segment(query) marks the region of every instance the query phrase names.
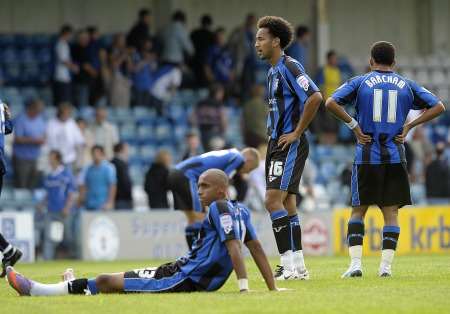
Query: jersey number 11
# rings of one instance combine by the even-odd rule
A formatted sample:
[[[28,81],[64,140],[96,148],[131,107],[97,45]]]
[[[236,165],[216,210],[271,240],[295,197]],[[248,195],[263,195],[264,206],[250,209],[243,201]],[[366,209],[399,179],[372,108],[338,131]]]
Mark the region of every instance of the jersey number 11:
[[[383,89],[374,89],[373,100],[373,122],[381,122],[382,118],[383,96]],[[396,123],[397,100],[397,96],[398,94],[397,90],[388,90],[388,104],[387,123]]]

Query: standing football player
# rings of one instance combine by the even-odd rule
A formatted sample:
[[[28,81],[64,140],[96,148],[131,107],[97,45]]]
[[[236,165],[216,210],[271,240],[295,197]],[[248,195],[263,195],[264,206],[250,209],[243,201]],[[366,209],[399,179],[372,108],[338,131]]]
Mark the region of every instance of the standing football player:
[[[296,199],[299,189],[299,184],[309,150],[308,142],[304,133],[315,115],[322,101],[322,96],[317,87],[305,72],[303,66],[296,60],[284,54],[284,50],[289,46],[293,37],[293,30],[291,24],[282,18],[273,16],[265,16],[258,21],[255,47],[259,57],[267,61],[272,66],[268,72],[267,85],[269,107],[268,126],[269,141],[266,158],[266,196],[265,205],[270,214],[272,226],[281,260],[275,272],[275,277],[280,280],[295,279],[308,279],[309,275],[304,262],[301,239],[301,229],[297,212]]]
[[[350,267],[341,277],[362,277],[361,261],[364,232],[364,218],[369,205],[377,205],[383,213],[384,221],[381,261],[379,269],[379,277],[391,277],[391,267],[400,232],[398,221],[398,209],[411,203],[409,183],[403,142],[409,131],[416,126],[439,116],[446,109],[441,101],[429,91],[410,80],[394,72],[395,58],[395,47],[390,42],[380,41],[372,45],[370,62],[371,72],[351,79],[341,86],[326,102],[327,109],[352,129],[357,139],[357,143],[351,181],[352,195],[352,213],[348,225],[347,238],[351,260]],[[423,110],[422,114],[412,121],[405,123],[409,110]],[[355,105],[357,114],[356,119],[350,116],[342,106],[347,104]]]
[[[11,119],[10,112],[8,106],[4,103],[0,101],[0,194],[2,189],[3,183],[3,177],[6,172],[6,166],[4,148],[4,136],[11,133],[13,129],[13,125]],[[22,255],[21,251],[10,244],[4,237],[0,232],[0,251],[3,257],[2,260],[2,271],[0,275],[0,278],[3,278],[6,274],[6,266],[12,266],[20,259]]]

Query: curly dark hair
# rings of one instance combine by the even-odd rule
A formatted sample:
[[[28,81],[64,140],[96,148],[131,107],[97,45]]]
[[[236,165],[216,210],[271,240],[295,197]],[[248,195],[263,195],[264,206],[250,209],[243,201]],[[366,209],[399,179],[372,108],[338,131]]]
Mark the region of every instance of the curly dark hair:
[[[271,35],[280,39],[280,47],[283,49],[287,48],[291,44],[293,37],[294,31],[292,26],[289,22],[284,19],[280,17],[274,16],[264,16],[258,20],[257,25],[258,28],[267,28]]]

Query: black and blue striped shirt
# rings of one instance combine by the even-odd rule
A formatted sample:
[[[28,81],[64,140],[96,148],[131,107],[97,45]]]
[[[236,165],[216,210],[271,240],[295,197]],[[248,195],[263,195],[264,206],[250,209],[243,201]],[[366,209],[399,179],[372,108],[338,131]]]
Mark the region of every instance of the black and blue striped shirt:
[[[319,91],[318,87],[314,83],[305,72],[303,66],[296,60],[283,54],[275,66],[271,67],[268,72],[267,84],[269,111],[267,122],[268,135],[273,139],[276,139],[282,135],[294,131],[300,119],[306,100],[314,93]]]

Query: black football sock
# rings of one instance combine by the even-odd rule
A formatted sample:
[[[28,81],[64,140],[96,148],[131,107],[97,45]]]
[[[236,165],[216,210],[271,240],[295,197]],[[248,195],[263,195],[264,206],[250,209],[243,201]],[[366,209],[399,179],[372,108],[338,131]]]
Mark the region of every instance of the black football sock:
[[[291,249],[291,233],[290,222],[285,209],[281,209],[271,213],[270,215],[272,222],[272,227],[277,245],[278,250],[281,256],[282,255]]]
[[[302,250],[301,232],[301,228],[299,220],[298,214],[291,216],[289,216],[291,235],[291,248],[293,252],[297,251]]]
[[[6,249],[7,249],[10,244],[6,240],[0,232],[0,250],[3,254],[4,253]]]
[[[358,219],[350,219],[348,223],[347,238],[349,248],[350,247],[360,245],[362,246],[363,242],[364,232],[364,223],[362,220]]]
[[[384,226],[383,229],[383,235],[382,250],[389,249],[390,249],[395,251],[396,249],[399,236],[400,232],[400,227],[396,226]]]

